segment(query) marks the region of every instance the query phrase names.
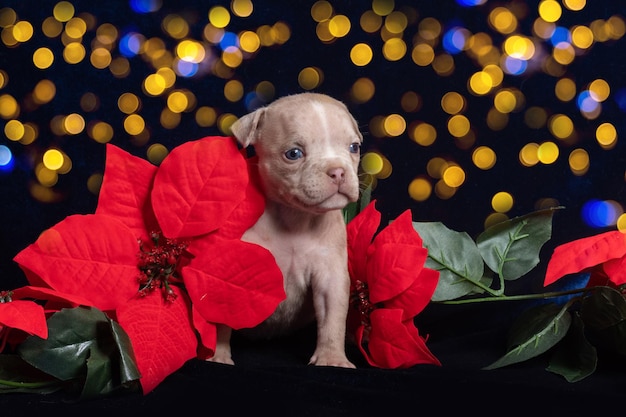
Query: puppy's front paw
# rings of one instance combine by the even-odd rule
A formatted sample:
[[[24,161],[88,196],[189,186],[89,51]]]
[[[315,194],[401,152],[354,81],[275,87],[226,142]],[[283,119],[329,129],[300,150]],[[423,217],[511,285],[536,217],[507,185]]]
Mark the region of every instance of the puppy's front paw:
[[[224,364],[230,365],[234,365],[234,361],[232,359],[230,352],[222,352],[216,351],[216,353],[211,357],[207,359],[206,360],[206,361]]]
[[[356,366],[349,361],[343,352],[334,352],[326,351],[318,352],[316,351],[311,358],[308,365],[323,366],[329,366],[349,368],[356,368]]]

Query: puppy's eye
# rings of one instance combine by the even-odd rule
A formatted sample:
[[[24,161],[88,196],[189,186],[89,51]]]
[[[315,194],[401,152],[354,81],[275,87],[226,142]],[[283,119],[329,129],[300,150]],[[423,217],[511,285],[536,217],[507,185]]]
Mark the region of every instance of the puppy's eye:
[[[284,154],[287,159],[290,160],[296,160],[301,158],[305,155],[304,154],[302,150],[298,148],[294,148],[289,150]]]
[[[349,148],[351,153],[358,153],[360,152],[361,144],[358,142],[354,142],[350,144],[350,148]]]

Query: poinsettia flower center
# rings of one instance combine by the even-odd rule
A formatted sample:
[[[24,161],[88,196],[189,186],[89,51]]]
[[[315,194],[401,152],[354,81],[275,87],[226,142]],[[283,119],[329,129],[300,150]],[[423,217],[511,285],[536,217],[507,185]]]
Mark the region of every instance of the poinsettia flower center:
[[[138,241],[140,249],[138,266],[140,273],[138,278],[140,286],[139,293],[142,297],[157,288],[161,289],[166,300],[172,302],[177,298],[176,294],[171,287],[172,282],[177,279],[177,266],[182,255],[188,246],[186,242],[180,242],[175,239],[164,238],[160,232],[150,232],[151,247],[146,247],[146,244],[141,239]]]
[[[371,328],[370,313],[378,307],[371,303],[369,297],[369,291],[367,283],[359,280],[355,280],[350,301],[352,307],[358,311],[360,322],[367,329]]]

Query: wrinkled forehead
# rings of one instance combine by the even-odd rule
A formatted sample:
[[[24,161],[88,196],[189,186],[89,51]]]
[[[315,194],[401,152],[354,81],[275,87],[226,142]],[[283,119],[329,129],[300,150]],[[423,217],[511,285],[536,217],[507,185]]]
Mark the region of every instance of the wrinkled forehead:
[[[356,140],[361,141],[361,135],[355,120],[343,105],[334,102],[322,103],[315,101],[304,101],[297,103],[289,103],[285,102],[268,110],[268,127],[276,133],[291,137],[315,137],[319,138],[343,137],[352,141]]]

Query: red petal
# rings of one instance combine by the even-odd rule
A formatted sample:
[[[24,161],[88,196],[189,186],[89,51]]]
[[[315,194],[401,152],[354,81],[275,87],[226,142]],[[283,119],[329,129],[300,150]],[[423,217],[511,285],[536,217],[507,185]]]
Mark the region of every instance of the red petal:
[[[45,314],[43,308],[39,305],[32,301],[20,300],[15,300],[10,302],[0,303],[0,324],[10,328],[22,330],[32,335],[36,335],[44,339],[48,338],[48,331]]]
[[[73,215],[66,218],[41,234],[37,241],[18,253],[14,259],[22,268],[35,274],[48,285],[59,292],[73,294],[91,301],[90,305],[103,310],[112,310],[133,296],[138,290],[137,278],[138,274],[137,261],[138,244],[130,229],[115,218],[102,215]]]
[[[612,231],[572,241],[556,247],[548,264],[544,281],[544,287],[566,275],[583,271],[583,270],[603,263],[610,260],[624,257],[626,254],[626,234],[619,231]]]
[[[353,282],[357,280],[366,281],[367,259],[367,251],[381,222],[381,213],[375,209],[375,200],[373,200],[355,217],[348,223],[347,228],[348,256],[348,264],[350,277]]]
[[[33,286],[25,286],[14,290],[12,290],[12,299],[27,299],[27,298],[39,300],[45,300],[50,302],[46,304],[46,309],[50,303],[60,306],[57,310],[63,307],[75,307],[81,305],[89,306],[92,302],[84,298],[74,294],[63,293],[49,288]]]
[[[618,286],[626,283],[626,256],[621,258],[617,259],[610,260],[604,263],[603,267],[604,271],[607,275],[611,282]]]
[[[200,337],[201,342],[198,348],[197,357],[200,359],[205,360],[214,357],[217,339],[217,332],[216,325],[205,320],[198,312],[196,308],[192,306],[192,314],[193,324]]]
[[[420,337],[412,321],[402,321],[402,310],[376,309],[370,316],[372,326],[367,347],[369,353],[366,357],[369,363],[380,368],[407,368],[419,364],[425,364],[442,365],[426,346],[424,339]]]
[[[385,302],[385,308],[394,309],[399,309],[403,311],[402,321],[411,319],[421,312],[429,303],[437,286],[439,278],[439,271],[428,268],[422,268],[418,277],[409,288],[397,296]]]
[[[224,239],[240,239],[244,232],[254,225],[259,218],[263,213],[265,206],[265,197],[262,191],[257,166],[257,158],[248,159],[248,171],[250,180],[246,188],[245,198],[233,211],[217,231],[217,234]]]
[[[197,340],[190,318],[189,301],[184,293],[176,287],[172,287],[178,297],[173,302],[165,301],[161,291],[153,291],[144,297],[136,297],[121,306],[117,311],[117,316],[119,323],[129,336],[132,344],[137,366],[141,374],[140,381],[144,394],[148,394],[169,375],[177,370],[187,361],[196,356]]]
[[[209,322],[223,324],[235,329],[254,327],[267,318],[285,297],[282,274],[270,252],[261,246],[237,240],[230,240],[217,243],[212,247],[211,251],[195,258],[182,271],[184,281],[195,308]]]
[[[407,210],[376,236],[373,243],[368,250],[369,254],[367,265],[368,282],[371,302],[376,303],[385,301],[396,297],[411,286],[419,275],[425,263],[427,256],[427,250],[422,247],[422,240],[412,226],[411,212]]]
[[[162,162],[155,177],[151,198],[154,211],[164,235],[170,238],[192,237],[211,232],[220,227],[238,204],[244,199],[248,180],[246,163],[232,137],[209,137],[203,139],[187,142],[175,148]]]
[[[112,216],[123,222],[133,231],[135,238],[140,238],[145,241],[149,240],[148,233],[157,227],[156,221],[149,198],[153,180],[158,168],[147,161],[137,157],[111,144],[106,144],[106,161],[103,182],[99,194],[97,207],[95,213]]]

